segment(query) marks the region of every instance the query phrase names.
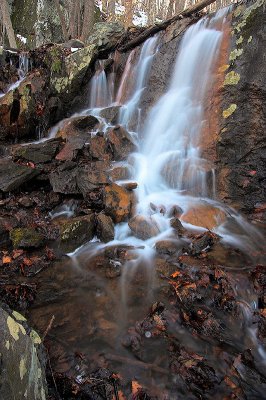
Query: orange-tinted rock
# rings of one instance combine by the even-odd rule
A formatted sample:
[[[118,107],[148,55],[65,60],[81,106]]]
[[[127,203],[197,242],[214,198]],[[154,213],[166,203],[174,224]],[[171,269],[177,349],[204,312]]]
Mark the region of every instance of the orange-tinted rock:
[[[89,192],[90,192],[97,188],[109,183],[108,177],[106,172],[109,167],[108,162],[98,161],[97,162],[87,163],[89,164],[79,166],[77,176],[77,184],[85,199]]]
[[[159,234],[160,231],[156,223],[152,218],[153,217],[148,217],[141,215],[137,215],[130,220],[128,224],[134,236],[143,240],[146,240]]]
[[[214,229],[216,227],[225,221],[226,217],[225,212],[220,209],[207,204],[200,204],[193,207],[181,216],[181,221],[197,226],[203,227],[210,230]]]
[[[103,135],[98,134],[94,136],[93,136],[90,141],[90,147],[89,151],[91,156],[96,159],[104,161],[106,160],[110,160],[111,158],[111,152],[108,148],[108,145],[106,140]]]
[[[177,240],[172,240],[168,239],[170,240],[163,240],[156,242],[155,248],[159,254],[172,255],[176,253],[180,248],[181,247],[180,242],[175,241]]]
[[[86,135],[87,134],[96,128],[99,123],[99,121],[93,116],[83,116],[79,117],[72,117],[68,119],[66,119],[58,131],[56,135],[56,137],[60,137],[64,139],[70,139],[74,137],[75,136],[81,136],[85,134]],[[88,138],[91,135],[87,135]]]
[[[109,170],[109,176],[112,181],[116,181],[125,179],[129,179],[130,175],[130,174],[129,170],[127,166],[116,166]]]
[[[127,220],[130,215],[131,207],[131,197],[130,193],[119,185],[113,183],[113,184],[106,186],[104,190],[104,202],[106,213],[112,217],[116,223],[122,222]]]
[[[127,157],[135,148],[135,146],[130,135],[123,127],[119,126],[116,127],[111,129],[107,132],[107,139],[112,149],[115,161],[116,160],[121,160],[127,158]]]

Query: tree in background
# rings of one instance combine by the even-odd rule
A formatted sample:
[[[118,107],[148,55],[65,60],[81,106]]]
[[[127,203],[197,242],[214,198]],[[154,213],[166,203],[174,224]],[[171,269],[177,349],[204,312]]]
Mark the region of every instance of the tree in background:
[[[0,12],[2,20],[3,27],[3,31],[6,32],[8,38],[9,44],[11,48],[17,48],[17,44],[16,42],[15,35],[10,16],[9,6],[7,2],[7,0],[0,0]]]

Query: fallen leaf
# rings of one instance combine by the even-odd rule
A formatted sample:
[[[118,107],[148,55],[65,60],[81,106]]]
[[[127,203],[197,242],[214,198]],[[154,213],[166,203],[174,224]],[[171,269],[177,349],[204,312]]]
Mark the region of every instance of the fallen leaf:
[[[2,259],[3,264],[7,264],[11,263],[12,260],[11,257],[7,256],[4,256]]]
[[[136,381],[132,381],[132,394],[134,395],[138,394],[138,393],[142,388],[140,384]]]

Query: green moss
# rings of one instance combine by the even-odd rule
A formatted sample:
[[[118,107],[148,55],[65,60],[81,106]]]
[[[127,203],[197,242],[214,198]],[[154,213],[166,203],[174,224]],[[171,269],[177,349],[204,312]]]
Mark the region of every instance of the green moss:
[[[239,38],[239,39],[236,40],[236,44],[238,45],[242,43],[244,39],[243,38],[242,34]]]
[[[265,4],[265,0],[257,0],[254,4],[246,8],[241,18],[241,22],[239,22],[236,26],[234,30],[237,33],[239,33],[244,30],[245,31],[249,30],[251,26],[252,26],[254,22],[254,18],[256,18],[256,10]]]
[[[240,75],[234,71],[232,71],[225,75],[224,85],[234,85],[238,84],[238,83],[240,79]]]
[[[74,221],[76,222],[65,223],[62,227],[61,233],[61,237],[62,241],[64,241],[68,240],[73,237],[81,226],[82,225],[82,221]]]
[[[243,54],[243,49],[237,49],[233,50],[230,54],[229,59],[229,61],[234,61]]]
[[[225,118],[225,119],[232,115],[236,110],[237,109],[237,105],[235,104],[231,104],[227,109],[223,111],[223,118]]]
[[[13,244],[14,248],[25,247],[40,247],[43,241],[43,236],[35,230],[30,228],[16,228],[10,231],[10,238]]]
[[[61,49],[58,47],[54,46],[50,51],[51,63],[51,73],[56,74],[60,74],[62,71],[62,67],[63,65],[62,60],[62,56]]]

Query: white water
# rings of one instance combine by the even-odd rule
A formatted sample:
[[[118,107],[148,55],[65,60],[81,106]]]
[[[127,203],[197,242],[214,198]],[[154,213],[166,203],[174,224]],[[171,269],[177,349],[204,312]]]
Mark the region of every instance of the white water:
[[[27,54],[25,54],[21,53],[19,56],[19,62],[18,73],[19,79],[14,83],[10,85],[7,89],[6,93],[0,93],[0,98],[4,96],[11,91],[19,87],[19,86],[24,79],[29,70],[29,58]]]
[[[134,75],[136,76],[134,89],[130,99],[121,107],[119,119],[119,123],[127,128],[131,128],[132,121],[134,123],[134,127],[137,128],[139,124],[134,122],[139,119],[139,105],[149,74],[153,58],[155,54],[156,50],[157,36],[150,38],[144,43],[142,48],[140,56],[138,62],[135,67],[134,71]],[[129,62],[131,62],[131,54],[129,57]],[[122,77],[122,84],[124,83]]]
[[[111,94],[112,88],[110,84],[109,86],[104,66],[104,60],[98,60],[97,62],[96,71],[92,79],[90,85],[90,101],[89,105],[91,109],[95,108],[106,107],[112,102],[112,92]]]

